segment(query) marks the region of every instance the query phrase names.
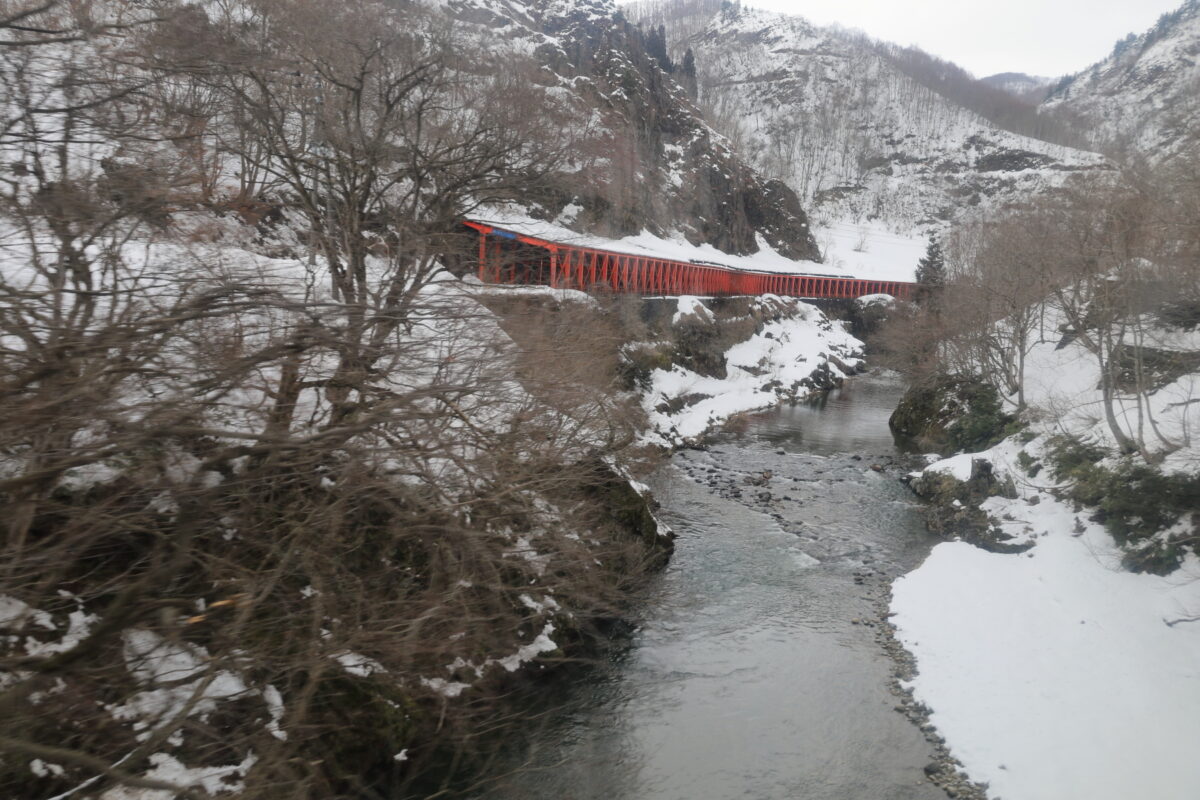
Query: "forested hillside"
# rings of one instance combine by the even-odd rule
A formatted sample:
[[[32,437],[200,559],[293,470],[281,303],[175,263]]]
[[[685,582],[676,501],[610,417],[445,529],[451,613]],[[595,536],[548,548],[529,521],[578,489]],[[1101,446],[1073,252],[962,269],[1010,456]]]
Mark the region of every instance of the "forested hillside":
[[[1139,35],[1132,34],[1116,43],[1110,56],[1078,74],[1055,83],[1042,109],[1060,116],[1086,135],[1092,146],[1128,159],[1144,158],[1155,162],[1194,153],[1199,144],[1200,116],[1200,2],[1188,0],[1177,9],[1162,16],[1154,27]]]
[[[762,11],[741,4],[699,0],[694,2],[634,4],[630,10],[650,26],[661,24],[675,52],[690,50],[697,65],[700,104],[714,123],[767,174],[785,181],[825,219],[883,220],[899,231],[939,224],[967,207],[1000,207],[1057,187],[1074,175],[1109,168],[1102,157],[1074,147],[1084,140],[1052,117],[1039,115],[1034,105],[977,80],[958,67],[911,48],[902,48],[842,30],[817,28],[800,17]]]

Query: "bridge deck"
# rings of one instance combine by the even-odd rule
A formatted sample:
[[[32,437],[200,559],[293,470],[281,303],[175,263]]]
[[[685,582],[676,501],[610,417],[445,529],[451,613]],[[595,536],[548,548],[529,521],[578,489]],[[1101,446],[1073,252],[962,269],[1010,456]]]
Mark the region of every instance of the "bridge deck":
[[[544,285],[588,291],[603,287],[609,291],[658,295],[699,295],[706,296],[775,294],[809,299],[852,298],[881,293],[904,299],[911,297],[916,284],[804,273],[785,273],[737,269],[713,263],[674,260],[647,254],[635,254],[545,240],[476,221],[464,221],[465,225],[479,233],[478,275],[482,282]]]

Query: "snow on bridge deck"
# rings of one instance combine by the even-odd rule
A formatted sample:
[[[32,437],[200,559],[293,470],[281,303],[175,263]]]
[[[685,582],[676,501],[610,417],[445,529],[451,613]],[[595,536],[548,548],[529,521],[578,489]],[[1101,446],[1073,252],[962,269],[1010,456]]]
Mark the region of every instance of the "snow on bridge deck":
[[[904,300],[912,296],[915,284],[800,270],[803,263],[784,258],[768,248],[752,257],[731,256],[709,247],[703,248],[646,236],[622,240],[611,240],[579,234],[556,225],[525,219],[506,219],[498,221],[464,220],[464,224],[479,233],[478,272],[480,280],[491,283],[546,285],[550,287],[662,295],[747,295],[774,294],[804,298],[853,298],[884,293]],[[710,252],[721,260],[695,257]]]

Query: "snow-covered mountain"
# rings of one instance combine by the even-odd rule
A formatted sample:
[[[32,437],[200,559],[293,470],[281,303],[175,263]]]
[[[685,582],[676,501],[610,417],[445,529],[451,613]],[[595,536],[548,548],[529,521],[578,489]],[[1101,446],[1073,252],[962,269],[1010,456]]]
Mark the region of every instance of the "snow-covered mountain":
[[[819,255],[797,195],[782,182],[764,178],[704,121],[687,88],[689,71],[669,58],[664,48],[619,14],[613,0],[447,0],[444,6],[456,19],[476,27],[479,47],[491,53],[503,51],[532,59],[540,68],[536,76],[554,107],[532,110],[545,115],[547,124],[561,127],[564,137],[573,137],[572,168],[526,204],[533,214],[590,233],[617,236],[649,232],[665,235],[681,234],[693,244],[708,244],[739,256],[756,252],[764,244],[790,258],[817,259]]]
[[[763,173],[788,183],[816,215],[841,220],[882,220],[897,231],[935,224],[973,206],[1022,202],[1029,194],[1060,185],[1073,174],[1108,168],[1102,156],[1007,131],[949,95],[947,85],[970,91],[959,76],[947,81],[948,72],[964,73],[952,65],[895,48],[840,29],[818,27],[801,18],[710,0],[686,0],[630,7],[650,25],[664,24],[675,53],[692,50],[699,75],[699,100],[713,122]],[[978,85],[985,99],[1002,94],[991,87]]]
[[[1087,133],[1093,146],[1117,152],[1128,150],[1158,161],[1200,147],[1200,0],[1189,0],[1174,12],[1163,15],[1154,27],[1140,36],[1120,40],[1109,57],[1075,76],[1064,79],[1054,87],[1042,107],[1073,119],[1079,129]]]
[[[1018,98],[1034,102],[1041,102],[1055,83],[1055,79],[1014,72],[1005,72],[981,78],[980,82],[1006,92]]]

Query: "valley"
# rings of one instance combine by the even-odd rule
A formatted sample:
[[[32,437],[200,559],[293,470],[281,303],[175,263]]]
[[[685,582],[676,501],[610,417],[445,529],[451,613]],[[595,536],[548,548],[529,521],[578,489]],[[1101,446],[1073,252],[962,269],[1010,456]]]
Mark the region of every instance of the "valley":
[[[1049,79],[1014,71],[982,78],[919,48],[731,0],[347,0],[0,0],[0,796],[33,800],[576,798],[968,798],[972,800],[1193,800],[1200,774],[1200,434],[1200,1],[1188,0],[1075,75]]]

